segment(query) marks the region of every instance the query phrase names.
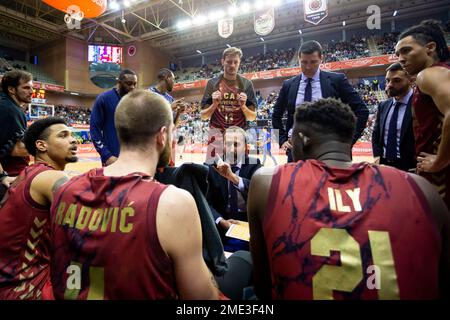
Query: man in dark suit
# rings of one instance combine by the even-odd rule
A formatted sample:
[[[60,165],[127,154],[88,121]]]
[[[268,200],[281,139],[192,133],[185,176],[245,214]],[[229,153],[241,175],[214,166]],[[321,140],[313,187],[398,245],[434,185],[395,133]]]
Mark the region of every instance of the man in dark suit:
[[[366,125],[369,112],[366,105],[358,94],[350,84],[344,74],[324,71],[319,68],[322,61],[322,48],[319,42],[315,41],[308,41],[303,44],[299,51],[299,64],[302,70],[301,74],[285,81],[283,84],[273,111],[272,120],[273,128],[279,130],[279,143],[282,148],[288,151],[288,161],[292,163],[292,158],[290,150],[292,146],[288,139],[288,133],[293,125],[293,118],[296,106],[308,101],[310,102],[325,98],[332,97],[340,99],[350,106],[357,118],[356,130],[353,139],[353,144],[359,139]],[[287,109],[287,121],[285,128],[282,123],[282,117]]]
[[[372,138],[373,153],[376,163],[392,166],[405,171],[416,167],[415,150],[415,142],[413,130],[411,108],[413,91],[411,87],[412,81],[410,77],[399,63],[395,63],[387,68],[386,79],[386,92],[390,98],[380,103]]]
[[[235,126],[231,126],[225,131],[224,142],[224,159],[217,158],[215,164],[209,166],[208,182],[209,186],[207,196],[208,203],[209,203],[217,226],[222,234],[227,231],[232,224],[237,222],[236,220],[247,221],[246,209],[247,195],[250,182],[252,176],[261,166],[259,159],[248,157],[246,153],[246,133],[242,128]]]

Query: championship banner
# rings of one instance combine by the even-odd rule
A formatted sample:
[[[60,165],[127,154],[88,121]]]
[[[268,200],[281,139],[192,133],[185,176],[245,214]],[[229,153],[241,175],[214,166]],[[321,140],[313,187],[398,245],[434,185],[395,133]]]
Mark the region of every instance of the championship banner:
[[[304,0],[304,18],[306,22],[309,22],[315,25],[319,24],[323,19],[327,17],[328,13],[327,0]]]
[[[267,9],[255,12],[254,15],[254,29],[257,34],[261,36],[265,36],[269,34],[273,31],[275,24],[275,22],[274,7]]]
[[[233,33],[233,29],[234,21],[232,17],[230,17],[228,18],[220,19],[218,22],[218,31],[219,35],[223,38],[227,38]]]

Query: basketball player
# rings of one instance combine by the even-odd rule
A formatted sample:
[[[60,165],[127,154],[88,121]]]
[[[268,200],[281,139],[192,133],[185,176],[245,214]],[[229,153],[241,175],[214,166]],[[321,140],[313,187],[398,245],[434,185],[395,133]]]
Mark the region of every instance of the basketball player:
[[[49,247],[50,237],[49,214],[50,204],[53,198],[52,191],[66,181],[68,177],[63,171],[67,163],[77,161],[76,152],[77,148],[76,141],[62,118],[49,117],[35,122],[29,127],[24,137],[24,143],[29,153],[35,157],[35,163],[25,168],[14,182],[2,202],[0,210],[0,299],[39,299],[52,297],[50,282]]]
[[[221,61],[224,69],[223,74],[208,81],[202,100],[201,120],[210,120],[210,126],[208,140],[207,162],[214,157],[217,151],[222,158],[223,154],[223,135],[225,130],[231,126],[236,126],[247,129],[247,121],[252,121],[256,119],[256,111],[257,103],[253,86],[251,81],[239,75],[238,72],[242,56],[242,51],[238,48],[232,47],[224,50]]]
[[[202,257],[202,238],[199,215],[193,198],[187,191],[161,184],[153,179],[157,167],[166,166],[170,157],[170,144],[172,140],[173,118],[169,103],[161,96],[146,90],[134,90],[125,96],[118,105],[115,116],[115,124],[121,146],[121,151],[117,161],[106,168],[92,170],[72,180],[55,194],[55,201],[51,207],[53,242],[51,281],[56,299],[216,299],[218,295],[214,280]]]
[[[450,53],[441,27],[438,21],[428,20],[406,30],[400,36],[396,47],[396,51],[399,61],[410,75],[417,76],[412,108],[414,117],[413,124],[416,143],[417,167],[418,173],[424,177],[434,185],[444,200],[448,208],[450,208],[450,86],[450,68],[449,63]]]
[[[265,299],[433,299],[448,295],[450,262],[449,255],[450,215],[435,189],[425,179],[394,168],[365,163],[351,164],[351,148],[356,119],[350,108],[337,100],[330,98],[301,105],[296,111],[292,138],[294,159],[298,162],[274,168],[264,168],[256,173],[251,181],[248,209],[251,236],[250,247],[254,263],[255,287],[258,297]]]

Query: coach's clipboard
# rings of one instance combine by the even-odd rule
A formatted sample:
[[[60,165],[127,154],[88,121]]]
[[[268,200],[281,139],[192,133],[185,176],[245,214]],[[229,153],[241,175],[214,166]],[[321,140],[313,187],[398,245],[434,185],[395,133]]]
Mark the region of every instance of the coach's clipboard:
[[[249,226],[248,222],[243,221],[239,221],[238,220],[239,224],[232,224],[228,230],[226,234],[227,237],[235,238],[240,240],[249,241],[250,237]]]

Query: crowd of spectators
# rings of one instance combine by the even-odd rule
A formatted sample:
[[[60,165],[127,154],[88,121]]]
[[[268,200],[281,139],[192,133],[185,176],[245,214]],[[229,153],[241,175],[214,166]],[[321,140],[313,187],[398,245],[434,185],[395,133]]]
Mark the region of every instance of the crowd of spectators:
[[[59,105],[55,105],[55,116],[60,117],[66,120],[69,125],[77,124],[82,125],[89,125],[91,110],[87,107],[79,106]]]
[[[290,48],[286,50],[278,49],[264,53],[259,53],[253,56],[243,56],[240,68],[240,73],[247,73],[284,68],[289,67],[298,66],[298,60],[295,58],[299,48]],[[348,60],[370,56],[370,51],[365,37],[361,38],[353,37],[347,41],[333,41],[323,44],[324,54],[323,62],[328,62]],[[211,78],[219,74],[222,70],[219,57],[216,61],[202,66],[198,68],[189,68],[177,71],[176,75],[179,82]]]
[[[278,50],[270,51],[265,54],[258,53],[257,55],[248,57],[243,57],[240,68],[242,73],[248,73],[266,70],[271,70],[289,67],[297,50],[290,48],[286,50]]]
[[[356,59],[370,56],[370,51],[365,37],[361,38],[352,37],[350,41],[337,41],[337,42],[333,40],[329,43],[323,44],[324,53],[323,62],[329,62],[342,61]]]
[[[376,36],[375,39],[379,54],[393,54],[395,51],[395,45],[397,41],[399,34],[398,32],[393,32],[391,33],[385,33],[382,37],[380,36]]]

